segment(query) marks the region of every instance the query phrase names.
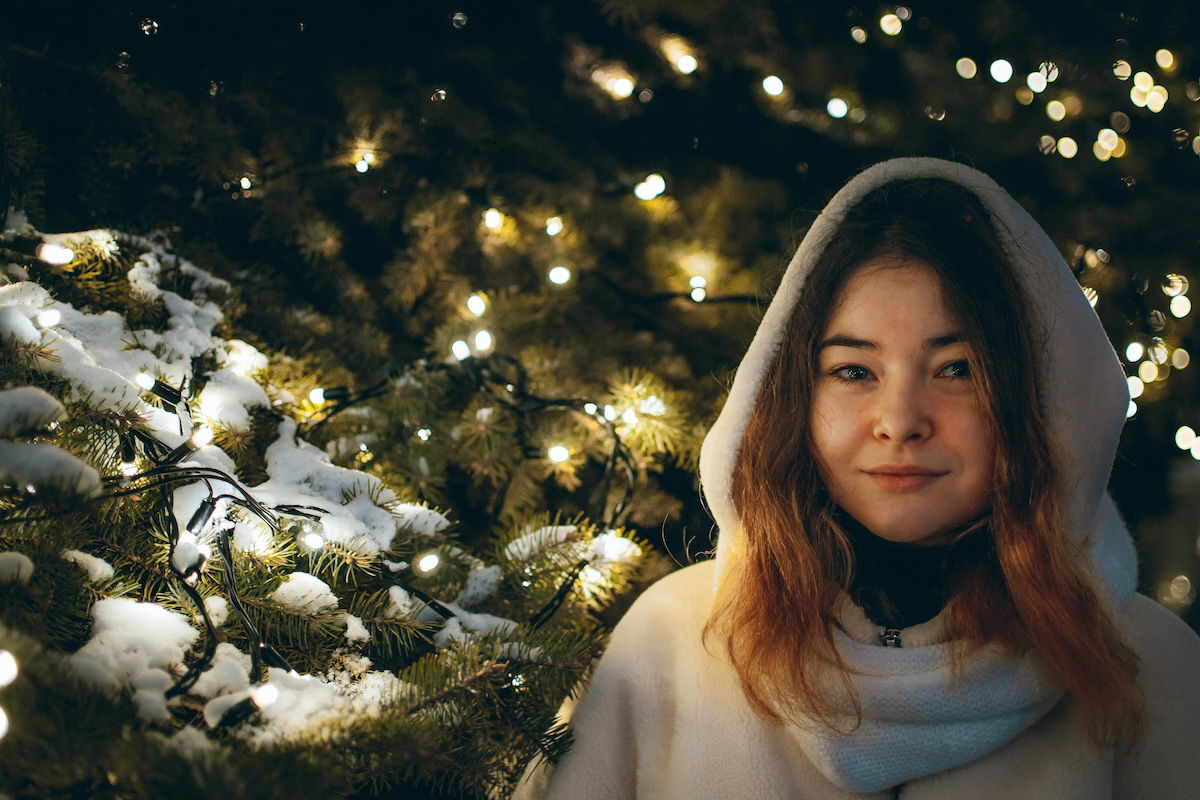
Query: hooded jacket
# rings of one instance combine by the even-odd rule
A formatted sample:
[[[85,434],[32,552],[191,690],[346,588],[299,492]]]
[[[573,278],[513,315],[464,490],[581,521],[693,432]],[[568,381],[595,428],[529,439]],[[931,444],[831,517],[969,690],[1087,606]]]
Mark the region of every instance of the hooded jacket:
[[[1192,798],[1200,795],[1200,689],[1200,639],[1169,611],[1135,592],[1137,570],[1135,548],[1105,488],[1130,399],[1123,369],[1080,287],[1045,233],[1011,197],[986,175],[962,165],[925,157],[886,161],[862,172],[839,191],[815,221],[796,253],[735,376],[728,399],[704,442],[699,466],[705,495],[720,532],[716,558],[672,573],[643,594],[618,625],[572,721],[576,744],[555,769],[544,795],[555,800],[743,798],[753,800],[868,798],[1053,798],[1057,800],[1108,798]],[[1150,722],[1141,749],[1131,756],[1092,749],[1075,710],[1034,653],[1015,658],[986,647],[969,660],[961,682],[950,681],[946,612],[900,632],[902,647],[882,647],[879,629],[844,595],[833,634],[864,707],[862,725],[848,736],[829,733],[816,726],[776,723],[757,716],[744,697],[737,675],[719,643],[707,650],[700,641],[719,580],[740,556],[738,516],[731,497],[733,463],[753,406],[804,280],[848,210],[873,189],[894,180],[937,177],[960,184],[979,196],[1028,300],[1049,425],[1057,437],[1064,480],[1064,517],[1069,533],[1087,554],[1092,572],[1123,632],[1142,660],[1140,678]]]

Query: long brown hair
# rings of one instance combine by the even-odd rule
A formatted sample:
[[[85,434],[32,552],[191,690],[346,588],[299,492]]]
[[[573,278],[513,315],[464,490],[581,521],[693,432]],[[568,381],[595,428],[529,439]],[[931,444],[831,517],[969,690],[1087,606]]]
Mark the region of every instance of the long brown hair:
[[[1088,559],[1064,528],[1058,460],[1036,379],[1038,356],[1028,332],[1034,329],[1022,290],[978,197],[959,185],[936,178],[892,182],[868,194],[847,213],[804,285],[746,426],[732,475],[732,495],[741,526],[737,558],[723,580],[703,637],[721,636],[751,707],[767,719],[813,720],[832,728],[847,709],[859,720],[862,711],[833,638],[836,605],[853,580],[853,552],[820,475],[811,440],[812,391],[817,375],[817,344],[843,285],[858,267],[872,258],[891,256],[926,263],[938,274],[949,313],[958,320],[976,358],[972,367],[996,445],[990,507],[974,557],[957,569],[947,610],[950,635],[963,646],[954,651],[955,669],[973,652],[993,642],[1015,656],[1034,648],[1080,709],[1089,739],[1098,747],[1137,743],[1145,726],[1144,700],[1136,683],[1139,659],[1117,630],[1111,611],[1086,568]],[[829,692],[830,666],[845,692]]]

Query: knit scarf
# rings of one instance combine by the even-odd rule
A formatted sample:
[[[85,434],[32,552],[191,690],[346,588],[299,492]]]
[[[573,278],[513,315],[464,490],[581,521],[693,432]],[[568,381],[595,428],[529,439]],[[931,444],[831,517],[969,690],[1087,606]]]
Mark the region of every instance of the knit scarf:
[[[790,725],[790,732],[815,767],[832,783],[855,792],[878,791],[975,760],[1001,747],[1045,715],[1063,697],[1064,690],[1033,651],[1014,658],[993,645],[977,651],[965,662],[960,678],[951,675],[946,609],[928,621],[903,629],[901,648],[880,646],[879,627],[844,593],[837,611],[840,628],[834,627],[835,643],[847,666],[862,709],[861,725],[842,735],[814,723]],[[1133,591],[1128,536],[1114,513],[1115,525],[1099,525],[1089,549],[1098,585],[1119,607]],[[837,721],[844,731],[853,726],[852,716]]]

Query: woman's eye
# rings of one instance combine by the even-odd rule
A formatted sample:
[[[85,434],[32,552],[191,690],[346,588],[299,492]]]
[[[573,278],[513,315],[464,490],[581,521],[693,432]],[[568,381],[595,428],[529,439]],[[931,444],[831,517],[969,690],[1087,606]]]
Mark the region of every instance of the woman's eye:
[[[968,361],[963,360],[950,363],[941,369],[939,373],[941,376],[960,379],[967,379],[973,376]]]
[[[856,382],[866,380],[870,378],[871,374],[869,370],[863,367],[856,365],[850,365],[837,368],[831,372],[832,376],[840,380],[848,382]]]

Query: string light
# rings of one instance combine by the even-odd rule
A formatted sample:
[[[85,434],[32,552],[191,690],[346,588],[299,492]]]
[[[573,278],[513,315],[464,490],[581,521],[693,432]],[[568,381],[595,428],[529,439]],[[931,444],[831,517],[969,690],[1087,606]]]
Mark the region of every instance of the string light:
[[[130,477],[138,473],[138,468],[135,462],[129,461],[122,461],[119,468],[123,476]]]
[[[40,311],[36,316],[36,321],[39,326],[43,328],[48,328],[56,326],[61,320],[61,313],[58,309],[51,308]]]
[[[1126,419],[1129,419],[1135,416],[1137,412],[1138,407],[1135,401],[1131,400],[1127,409]]]
[[[1004,59],[997,59],[991,63],[989,70],[991,77],[997,82],[1002,84],[1007,82],[1012,78],[1013,72],[1013,67],[1011,63]]]
[[[1072,158],[1078,153],[1078,146],[1075,140],[1069,137],[1063,137],[1058,140],[1056,145],[1058,153],[1065,158]]]
[[[0,739],[3,739],[7,734],[9,727],[9,723],[7,715],[3,708],[0,708]]]
[[[151,392],[170,405],[176,405],[182,401],[182,395],[180,391],[160,380],[144,372],[139,372],[135,377],[135,382],[141,389]]]
[[[483,219],[484,226],[491,230],[498,230],[503,226],[504,216],[497,208],[489,208],[484,212]]]
[[[59,266],[67,264],[74,260],[75,256],[74,251],[66,247],[53,243],[43,243],[36,248],[36,256],[44,262],[53,265]]]
[[[903,23],[899,16],[893,13],[889,13],[881,17],[879,23],[881,30],[886,34],[890,36],[896,36],[902,31]]]
[[[1178,448],[1182,450],[1189,450],[1196,441],[1197,437],[1196,432],[1190,427],[1185,425],[1178,428],[1175,434],[1175,442]]]
[[[562,463],[567,461],[570,455],[569,449],[563,445],[554,445],[548,448],[547,456],[550,461],[556,463]]]
[[[1027,74],[1026,83],[1029,89],[1036,93],[1040,93],[1047,88],[1047,82],[1045,77],[1039,72]]]
[[[301,537],[302,544],[309,549],[314,551],[323,548],[325,541],[321,535],[315,532],[308,532]]]
[[[349,387],[318,387],[311,390],[308,396],[311,403],[315,405],[323,405],[328,402],[336,402],[345,400],[349,398],[350,392]]]
[[[487,308],[487,304],[485,300],[481,295],[476,293],[469,296],[466,302],[466,307],[470,313],[477,317],[482,317],[486,312]]]
[[[1054,121],[1060,121],[1066,117],[1066,107],[1060,100],[1053,100],[1048,103],[1046,107],[1046,113],[1049,118]]]
[[[1173,53],[1166,49],[1159,49],[1155,55],[1156,64],[1165,71],[1173,71],[1175,64]]]
[[[1144,383],[1138,376],[1129,376],[1127,379],[1127,384],[1131,398],[1139,398],[1144,392]]]
[[[477,332],[474,337],[475,348],[478,352],[485,353],[491,350],[493,346],[493,337],[489,330],[484,329]]]
[[[415,563],[415,569],[419,574],[426,575],[431,574],[438,569],[441,563],[440,556],[436,553],[432,552],[428,552],[418,558]]]
[[[1113,73],[1120,81],[1128,80],[1132,74],[1132,69],[1130,64],[1124,60],[1117,60],[1113,66]]]
[[[866,43],[868,36],[867,32],[864,28],[857,26],[851,28],[850,33],[851,37],[856,43],[861,44]]]
[[[552,237],[556,236],[564,230],[564,223],[561,217],[557,216],[552,216],[547,219],[545,225],[545,230],[547,235]]]
[[[706,297],[706,289],[702,286],[691,289],[690,296],[693,301],[698,303],[704,301]]]
[[[569,268],[557,264],[548,271],[548,278],[551,283],[558,285],[564,285],[571,280],[572,274]]]
[[[361,159],[355,163],[356,170],[360,173],[365,173],[369,170],[370,166],[369,162],[364,159]]]
[[[666,185],[664,177],[657,173],[651,173],[641,182],[635,187],[634,192],[635,196],[644,201],[651,200],[665,192]]]
[[[416,431],[417,437],[423,442],[428,442],[432,435],[431,429],[427,428],[421,428]]]
[[[1190,364],[1190,355],[1184,348],[1178,348],[1171,354],[1171,363],[1174,368],[1179,369],[1184,369]]]
[[[828,113],[831,117],[839,119],[845,117],[849,109],[848,104],[841,98],[836,97],[829,100],[826,108]]]
[[[1159,366],[1152,361],[1147,360],[1142,362],[1139,366],[1138,371],[1138,375],[1144,383],[1150,383],[1157,379],[1159,375]]]
[[[977,74],[977,66],[975,61],[970,58],[964,57],[957,60],[955,66],[957,72],[960,77],[970,80],[974,78]]]
[[[590,77],[595,84],[615,99],[626,99],[632,95],[635,87],[634,77],[621,65],[611,64],[593,70]]]
[[[1173,316],[1180,318],[1187,316],[1191,309],[1191,303],[1188,297],[1184,295],[1178,295],[1170,300],[1170,310]]]
[[[639,421],[639,417],[634,409],[631,408],[624,411],[621,416],[622,421],[629,426],[637,425]]]
[[[471,349],[467,342],[463,340],[457,340],[451,344],[451,348],[452,354],[457,360],[462,361],[471,356]]]
[[[583,405],[584,412],[589,415],[594,415],[597,413],[598,407],[595,403],[588,402]]]
[[[0,650],[0,687],[6,686],[12,683],[16,678],[18,674],[18,665],[14,655],[10,652],[6,650]]]
[[[1145,351],[1144,346],[1139,342],[1134,341],[1128,344],[1125,351],[1126,358],[1129,362],[1134,363],[1140,360]]]
[[[258,686],[252,691],[251,696],[255,705],[259,708],[263,708],[272,705],[278,700],[279,694],[278,688],[274,684],[266,683]]]
[[[762,80],[762,88],[767,94],[773,97],[777,97],[783,94],[785,88],[782,79],[775,75],[769,75]]]

